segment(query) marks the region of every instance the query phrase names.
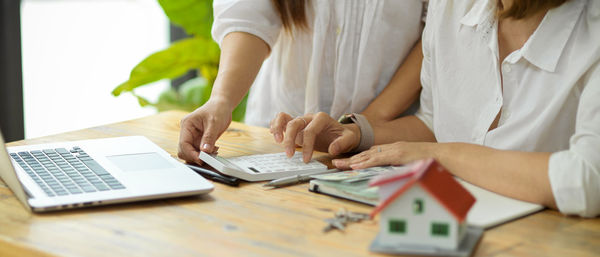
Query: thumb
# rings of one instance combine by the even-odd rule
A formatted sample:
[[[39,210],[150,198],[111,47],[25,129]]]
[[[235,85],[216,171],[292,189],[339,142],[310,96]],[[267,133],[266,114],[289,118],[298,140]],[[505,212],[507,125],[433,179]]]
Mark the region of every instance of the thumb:
[[[334,140],[329,146],[328,149],[328,153],[332,155],[338,155],[344,153],[349,152],[355,147],[353,144],[353,139],[352,134],[343,134],[343,135]]]
[[[201,143],[199,149],[207,153],[212,153],[216,150],[215,145],[215,141],[216,141],[219,134],[216,130],[215,132],[215,126],[210,123],[208,125],[203,132]]]

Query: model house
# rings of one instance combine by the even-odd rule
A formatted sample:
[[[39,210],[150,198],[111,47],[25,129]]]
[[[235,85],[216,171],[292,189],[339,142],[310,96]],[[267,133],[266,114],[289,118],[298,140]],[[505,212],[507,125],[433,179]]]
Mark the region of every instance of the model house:
[[[466,232],[466,216],[476,199],[463,187],[459,184],[447,170],[433,159],[415,162],[409,172],[380,177],[371,182],[370,186],[379,186],[380,203],[372,213],[372,218],[380,212],[380,231],[377,237],[378,244],[388,246],[407,245],[413,247],[420,247],[448,249],[457,249]]]

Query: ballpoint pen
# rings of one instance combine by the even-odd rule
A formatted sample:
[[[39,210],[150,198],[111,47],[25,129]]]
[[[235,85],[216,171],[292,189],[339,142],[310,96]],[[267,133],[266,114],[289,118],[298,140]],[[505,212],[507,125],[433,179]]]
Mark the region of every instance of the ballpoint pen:
[[[225,184],[232,186],[238,186],[240,181],[240,179],[220,174],[216,172],[196,166],[197,165],[188,164],[184,164],[188,167],[198,173],[202,176],[208,179]]]
[[[328,173],[338,172],[341,170],[335,169],[330,169],[325,171],[307,174],[301,174],[282,178],[273,180],[268,183],[263,185],[263,186],[268,187],[281,187],[290,185],[302,182],[308,181],[310,180],[312,175],[316,175]]]

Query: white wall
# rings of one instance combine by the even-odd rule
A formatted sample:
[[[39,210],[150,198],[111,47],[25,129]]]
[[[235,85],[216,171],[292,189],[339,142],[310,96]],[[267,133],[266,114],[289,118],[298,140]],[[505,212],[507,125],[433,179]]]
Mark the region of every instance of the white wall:
[[[22,17],[23,85],[24,90],[25,138],[30,138],[53,134],[135,118],[155,113],[154,109],[140,107],[134,97],[125,94],[115,99],[110,93],[114,87],[127,80],[130,70],[140,61],[153,52],[165,48],[168,44],[168,21],[156,0],[22,0]],[[168,82],[160,82],[138,92],[154,100],[162,90],[168,86]]]

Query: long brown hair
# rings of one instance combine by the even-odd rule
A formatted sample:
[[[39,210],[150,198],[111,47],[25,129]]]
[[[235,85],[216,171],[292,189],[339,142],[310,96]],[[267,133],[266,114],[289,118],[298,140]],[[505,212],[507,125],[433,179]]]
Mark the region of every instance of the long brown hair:
[[[500,0],[498,0],[498,17],[502,19],[506,18],[521,19],[528,17],[540,11],[557,7],[570,0],[515,0],[510,8],[505,9]]]
[[[288,31],[295,27],[300,28],[307,28],[306,5],[309,0],[271,0],[280,17],[284,28]]]

